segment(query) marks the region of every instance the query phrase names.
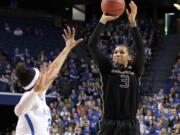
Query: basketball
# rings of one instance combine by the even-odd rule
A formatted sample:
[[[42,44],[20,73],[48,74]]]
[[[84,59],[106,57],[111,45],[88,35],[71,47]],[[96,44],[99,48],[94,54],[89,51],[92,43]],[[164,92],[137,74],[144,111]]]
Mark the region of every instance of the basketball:
[[[125,1],[123,0],[102,0],[101,5],[101,9],[103,13],[114,16],[121,16],[123,13],[125,9]]]

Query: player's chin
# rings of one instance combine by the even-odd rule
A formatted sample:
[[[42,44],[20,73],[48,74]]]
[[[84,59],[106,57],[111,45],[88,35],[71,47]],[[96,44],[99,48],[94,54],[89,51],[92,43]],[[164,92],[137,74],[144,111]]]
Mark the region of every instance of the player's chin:
[[[115,62],[114,60],[115,64],[122,65],[124,64],[124,62],[120,60],[115,60]]]

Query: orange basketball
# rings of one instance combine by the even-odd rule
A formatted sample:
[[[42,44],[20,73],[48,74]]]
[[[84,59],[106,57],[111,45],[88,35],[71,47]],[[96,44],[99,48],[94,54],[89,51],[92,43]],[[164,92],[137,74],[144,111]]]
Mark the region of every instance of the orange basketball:
[[[125,1],[123,0],[102,0],[101,4],[101,8],[102,12],[107,14],[110,15],[114,16],[118,16],[122,15],[125,9]]]

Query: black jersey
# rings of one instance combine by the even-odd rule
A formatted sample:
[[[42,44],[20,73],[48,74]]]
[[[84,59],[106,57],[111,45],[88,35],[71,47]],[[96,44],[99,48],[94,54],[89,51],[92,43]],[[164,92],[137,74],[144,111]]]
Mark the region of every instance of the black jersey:
[[[98,66],[100,70],[102,85],[102,89],[103,111],[103,118],[118,120],[125,119],[135,119],[138,106],[139,94],[139,79],[143,72],[144,66],[144,48],[140,34],[137,28],[137,27],[132,28],[132,30],[136,45],[136,56],[133,63],[128,65],[127,68],[117,65],[115,65],[99,50],[98,45],[100,39],[100,35],[103,31],[105,27],[105,25],[101,23],[99,23],[96,27],[89,40],[88,44],[88,48],[90,52],[90,53]]]

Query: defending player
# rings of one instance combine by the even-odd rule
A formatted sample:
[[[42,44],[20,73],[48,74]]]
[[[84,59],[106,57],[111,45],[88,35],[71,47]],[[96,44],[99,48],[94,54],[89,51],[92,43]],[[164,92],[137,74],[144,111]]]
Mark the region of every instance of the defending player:
[[[73,39],[75,38],[75,31],[74,27],[71,31],[70,27],[67,27],[67,30],[64,30],[64,32],[63,37],[66,43],[66,45],[62,52],[58,55],[56,59],[47,67],[43,65],[40,71],[36,68],[28,69],[25,65],[21,63],[16,66],[16,75],[18,78],[20,83],[25,90],[29,90],[30,91],[24,93],[18,104],[16,105],[15,110],[15,114],[19,117],[16,129],[16,135],[49,135],[49,131],[51,124],[51,115],[50,110],[46,103],[45,94],[49,87],[52,83],[58,74],[67,56],[71,50],[73,48],[83,40],[81,39],[77,40]]]

